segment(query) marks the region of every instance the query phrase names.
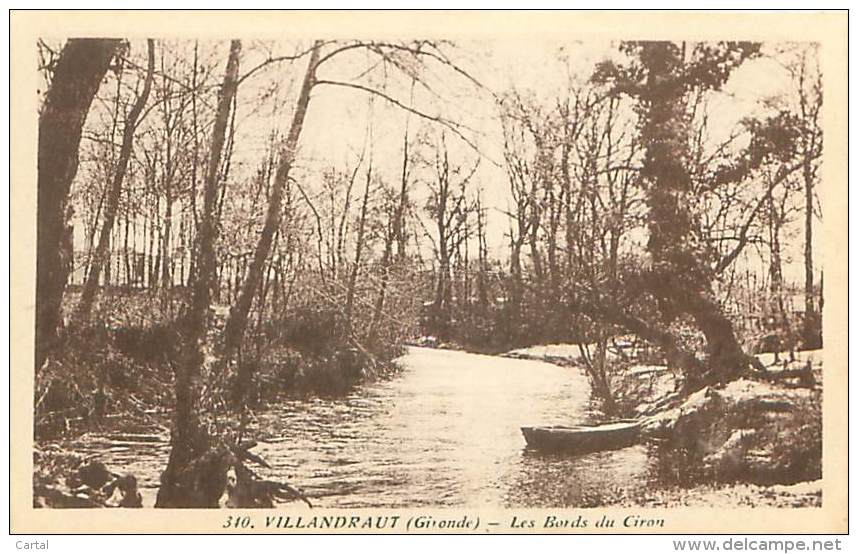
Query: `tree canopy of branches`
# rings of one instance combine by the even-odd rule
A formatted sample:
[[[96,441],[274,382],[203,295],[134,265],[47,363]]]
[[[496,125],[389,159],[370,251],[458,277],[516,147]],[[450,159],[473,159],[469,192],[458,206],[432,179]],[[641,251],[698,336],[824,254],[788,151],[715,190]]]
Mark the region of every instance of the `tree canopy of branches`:
[[[736,378],[758,364],[748,353],[759,341],[748,320],[766,320],[764,332],[800,329],[804,346],[820,340],[821,281],[812,248],[822,147],[821,80],[814,47],[776,50],[756,43],[625,42],[605,48],[603,61],[593,64],[558,56],[551,62],[566,63],[567,78],[555,87],[529,82],[489,91],[460,47],[448,41],[317,40],[308,42],[68,40],[61,49],[41,42],[47,91],[40,116],[36,365],[41,369],[69,333],[101,330],[115,359],[122,334],[145,334],[150,352],[145,364],[165,367],[171,392],[171,449],[156,503],[163,507],[216,507],[227,489],[227,468],[236,468],[241,506],[270,504],[249,464],[267,465],[250,452],[257,402],[284,392],[337,391],[390,370],[408,340],[422,339],[498,352],[520,346],[560,342],[575,344],[594,391],[610,413],[617,404],[612,380],[625,368],[608,353],[620,340],[646,343],[683,376],[687,391]],[[747,63],[778,63],[790,88],[771,98],[755,98],[753,110],[726,124],[717,106]],[[803,313],[792,304],[793,284],[787,274],[798,247],[804,247]],[[110,388],[115,370],[100,368],[81,390]]]
[[[689,372],[689,386],[695,388],[711,382],[729,380],[746,368],[751,361],[741,348],[729,319],[725,316],[712,291],[713,271],[713,252],[700,235],[700,215],[695,211],[693,183],[688,165],[690,154],[689,95],[696,90],[717,90],[726,82],[734,68],[759,51],[759,44],[743,43],[699,44],[693,46],[664,42],[626,43],[623,48],[633,61],[626,66],[602,65],[595,78],[613,82],[615,92],[633,96],[637,101],[640,120],[640,138],[644,152],[640,176],[644,183],[648,208],[647,225],[649,233],[647,248],[652,264],[638,276],[641,293],[648,293],[656,300],[663,322],[669,322],[682,314],[688,314],[706,338],[708,359],[705,365],[689,355],[675,355],[673,361]],[[658,338],[667,351],[674,350],[671,341],[660,332],[653,332],[651,338]]]

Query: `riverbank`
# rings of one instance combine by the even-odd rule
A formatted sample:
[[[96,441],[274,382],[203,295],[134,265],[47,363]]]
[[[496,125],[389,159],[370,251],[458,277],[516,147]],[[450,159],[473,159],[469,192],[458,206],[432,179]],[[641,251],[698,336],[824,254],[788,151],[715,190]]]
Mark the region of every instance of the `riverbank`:
[[[634,418],[652,415],[680,398],[679,392],[682,383],[680,374],[670,371],[667,366],[654,363],[645,363],[639,358],[635,362],[635,356],[628,344],[621,343],[620,347],[609,347],[606,353],[607,372],[615,405],[613,417]],[[500,355],[508,358],[543,361],[564,367],[584,368],[582,347],[594,353],[595,345],[549,344],[516,349]]]
[[[767,368],[766,373],[717,386],[706,387],[687,397],[680,395],[680,379],[665,367],[631,363],[619,364],[612,377],[613,391],[627,412],[622,415],[640,418],[644,423],[642,434],[645,441],[651,444],[658,460],[658,486],[642,494],[605,500],[607,504],[658,506],[711,505],[817,506],[821,504],[821,446],[822,350],[797,352],[794,361],[774,360],[773,353],[757,356]],[[566,367],[581,367],[580,349],[575,345],[558,344],[519,349],[504,354],[509,357],[544,361]],[[620,356],[608,352],[615,363]]]
[[[272,467],[261,470],[266,479],[288,482],[303,491],[319,508],[510,506],[582,506],[585,502],[584,495],[618,482],[637,487],[647,462],[643,452],[625,453],[605,464],[599,459],[548,459],[526,451],[520,427],[537,421],[566,426],[588,416],[588,388],[584,375],[550,364],[426,348],[411,348],[397,361],[403,370],[393,378],[361,383],[344,396],[289,398],[256,409],[250,423],[258,454]],[[160,434],[158,442],[143,441],[142,437],[93,432],[79,439],[55,441],[55,445],[41,445],[52,454],[73,453],[81,459],[99,459],[111,472],[135,474],[146,506],[153,502],[169,452],[169,434]],[[52,481],[55,487],[65,487],[66,473],[60,471]],[[567,486],[573,480],[579,488]]]
[[[62,299],[62,314],[67,326],[45,364],[35,372],[34,423],[36,440],[75,437],[87,432],[113,429],[129,420],[135,425],[167,423],[173,412],[176,368],[184,363],[186,325],[184,319],[191,293],[186,287],[151,289],[111,286],[100,289],[87,324],[68,326],[81,299],[81,287],[69,285]],[[331,301],[317,302],[306,295],[281,308],[252,313],[239,350],[224,361],[219,350],[230,313],[229,294],[212,303],[209,320],[206,358],[212,374],[205,377],[212,400],[227,410],[246,405],[254,410],[285,397],[328,397],[346,394],[358,384],[391,378],[400,370],[393,360],[402,355],[411,326],[402,322],[378,327],[372,334],[356,330],[369,328],[369,311],[355,311],[347,322],[340,307]]]
[[[717,508],[756,507],[789,508],[816,507],[822,506],[822,480],[816,480],[797,483],[792,485],[780,485],[764,486],[745,483],[719,484],[708,484],[685,488],[676,487],[651,490],[606,506],[664,508],[687,507]]]
[[[411,346],[397,362],[402,371],[393,378],[365,381],[346,394],[333,397],[290,397],[262,406],[255,412],[250,426],[259,444],[255,451],[272,466],[265,474],[296,484],[320,507],[455,506],[473,502],[514,507],[683,506],[816,506],[822,501],[812,462],[804,466],[801,480],[789,484],[749,481],[746,475],[728,475],[729,460],[769,464],[796,459],[796,452],[813,452],[813,437],[821,437],[815,416],[806,418],[805,425],[796,425],[796,411],[784,412],[784,394],[815,409],[820,391],[751,381],[738,381],[730,387],[709,390],[650,415],[652,440],[630,448],[581,456],[555,456],[527,450],[519,428],[525,424],[570,425],[595,419],[585,372],[553,363]],[[39,482],[67,492],[68,467],[87,459],[101,460],[113,473],[134,473],[146,506],[153,501],[169,451],[169,430],[117,420],[82,437],[41,444],[35,463]],[[671,443],[671,437],[690,436],[705,439],[706,451],[692,444]],[[732,444],[729,440],[739,419],[747,425]],[[637,379],[652,379],[651,372],[640,371]],[[819,461],[814,453],[805,462]]]

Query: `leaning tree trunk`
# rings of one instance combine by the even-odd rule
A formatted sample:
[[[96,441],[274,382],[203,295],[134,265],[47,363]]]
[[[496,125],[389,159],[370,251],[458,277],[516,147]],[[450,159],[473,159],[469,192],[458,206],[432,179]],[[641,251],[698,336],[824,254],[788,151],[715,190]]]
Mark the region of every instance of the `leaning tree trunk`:
[[[750,360],[739,344],[730,321],[724,314],[711,289],[712,273],[707,262],[707,246],[703,244],[695,230],[698,223],[692,207],[694,203],[691,177],[685,163],[688,158],[689,134],[684,75],[675,68],[683,63],[678,53],[668,43],[656,42],[645,45],[642,57],[646,62],[648,75],[642,96],[644,103],[641,139],[645,152],[641,176],[648,183],[647,192],[649,238],[647,247],[652,259],[652,269],[645,274],[643,282],[645,289],[655,297],[666,320],[671,320],[682,314],[689,314],[705,337],[708,362],[705,370],[687,366],[687,387],[692,390],[713,382],[731,380],[747,367]]]
[[[153,78],[155,61],[153,40],[149,38],[147,42],[148,52],[148,65],[143,90],[133,106],[126,119],[120,153],[114,173],[110,189],[107,196],[104,217],[95,254],[92,258],[92,264],[85,283],[81,298],[73,319],[75,325],[83,326],[88,323],[98,286],[99,277],[109,257],[109,243],[119,205],[122,190],[122,186],[132,152],[134,133],[136,129],[138,119],[148,99]]]
[[[219,95],[216,115],[212,136],[211,152],[203,190],[204,201],[197,238],[195,268],[192,278],[192,300],[184,322],[184,346],[180,363],[176,369],[174,421],[171,438],[171,451],[167,466],[161,478],[156,507],[216,507],[224,489],[226,476],[225,458],[221,456],[210,456],[208,451],[211,441],[201,421],[202,378],[212,292],[217,283],[217,265],[215,247],[219,233],[216,211],[219,183],[218,176],[231,104],[238,86],[241,41],[232,40],[224,80]]]
[[[121,41],[117,39],[71,39],[65,45],[58,60],[39,120],[38,171],[36,306],[35,365],[37,372],[56,345],[58,328],[61,322],[61,303],[69,267],[62,246],[67,230],[65,225],[66,205],[70,188],[78,167],[78,151],[83,125],[95,94]]]
[[[280,225],[282,214],[281,206],[284,189],[294,162],[299,139],[310,98],[310,93],[315,83],[315,73],[322,41],[316,41],[312,50],[299,95],[289,133],[282,148],[275,178],[272,188],[264,225],[249,268],[237,301],[232,308],[224,332],[223,359],[228,361],[239,348],[243,339],[253,298],[261,282],[263,269],[270,250],[275,232]],[[248,373],[251,369],[248,364],[243,364],[238,379],[239,386],[250,381]]]

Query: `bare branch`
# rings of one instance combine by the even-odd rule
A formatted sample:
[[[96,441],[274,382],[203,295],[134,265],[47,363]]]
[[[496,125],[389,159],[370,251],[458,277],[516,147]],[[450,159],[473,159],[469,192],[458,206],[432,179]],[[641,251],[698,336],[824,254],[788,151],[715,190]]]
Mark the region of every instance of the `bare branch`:
[[[477,132],[463,124],[452,121],[441,116],[428,114],[411,106],[405,104],[393,97],[376,89],[356,83],[351,83],[332,80],[323,79],[315,81],[314,85],[329,85],[355,89],[377,96],[398,107],[416,115],[428,121],[434,122],[446,127],[476,152],[481,153],[478,147],[466,136],[462,133],[460,129],[465,129],[475,133]]]

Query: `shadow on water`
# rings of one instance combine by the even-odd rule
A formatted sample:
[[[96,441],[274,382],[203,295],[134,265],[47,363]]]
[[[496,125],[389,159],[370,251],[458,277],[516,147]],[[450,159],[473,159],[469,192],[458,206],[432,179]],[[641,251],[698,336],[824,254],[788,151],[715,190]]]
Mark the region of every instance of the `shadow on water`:
[[[545,455],[527,449],[519,427],[536,424],[568,425],[591,420],[588,382],[581,371],[539,362],[412,347],[400,360],[403,372],[391,380],[360,386],[342,398],[288,399],[257,414],[255,435],[260,439],[256,451],[273,466],[265,475],[289,481],[302,489],[319,507],[496,506],[594,506],[616,495],[646,486],[651,467],[647,450],[641,446],[580,456]],[[167,435],[159,442],[117,442],[107,437],[90,435],[65,445],[68,449],[97,457],[118,471],[136,473],[147,505],[152,505],[169,450]]]
[[[505,499],[506,506],[539,507],[559,507],[563,506],[594,507],[616,502],[637,495],[651,487],[654,480],[654,466],[648,448],[642,444],[617,450],[605,451],[580,455],[550,454],[526,448],[522,452],[516,479],[511,483]]]

